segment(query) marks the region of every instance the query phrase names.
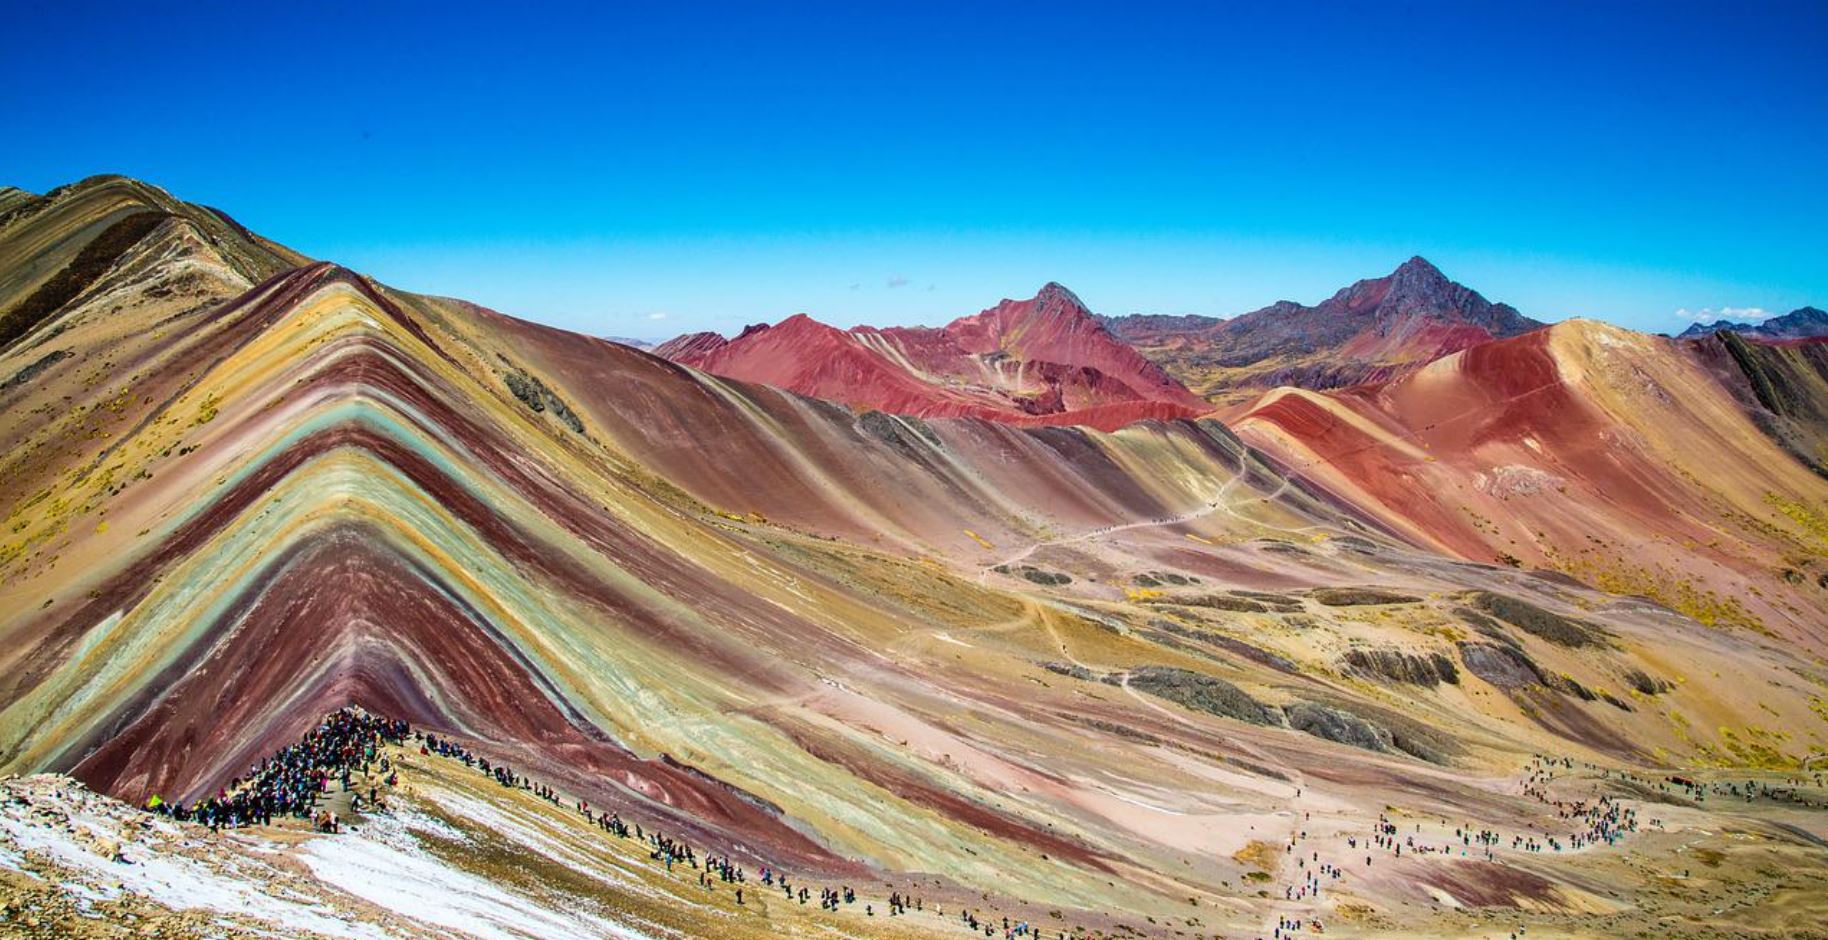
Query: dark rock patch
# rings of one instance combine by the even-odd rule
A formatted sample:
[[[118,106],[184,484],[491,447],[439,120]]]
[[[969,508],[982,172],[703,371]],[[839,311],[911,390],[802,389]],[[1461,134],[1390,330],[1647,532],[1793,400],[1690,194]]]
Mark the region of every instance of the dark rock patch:
[[[1544,640],[1571,648],[1593,647],[1607,645],[1605,631],[1597,625],[1558,614],[1516,598],[1490,592],[1481,591],[1473,593],[1472,604],[1480,610]]]
[[[1266,605],[1271,611],[1282,613],[1298,613],[1304,609],[1300,599],[1281,594],[1243,589],[1233,589],[1227,593],[1237,597],[1250,599]]]
[[[1583,701],[1598,701],[1598,695],[1571,677],[1564,674],[1546,676],[1546,684],[1551,688],[1564,694],[1570,695]]]
[[[1388,731],[1350,712],[1310,702],[1295,702],[1284,709],[1290,728],[1327,740],[1371,751],[1386,752],[1392,748],[1392,740]]]
[[[1528,575],[1538,580],[1564,587],[1579,590],[1590,590],[1589,586],[1577,579],[1563,572],[1550,569],[1532,568],[1527,571]]]
[[[1453,661],[1439,652],[1422,655],[1386,648],[1355,648],[1347,651],[1343,659],[1349,672],[1370,677],[1432,688],[1442,683],[1459,684],[1459,672]]]
[[[68,350],[60,349],[48,353],[17,371],[10,377],[0,384],[0,394],[14,389],[26,385],[57,363],[73,355]]]
[[[569,406],[537,378],[521,370],[515,370],[505,375],[505,383],[513,395],[532,411],[539,413],[550,410],[554,416],[576,433],[584,433],[582,421]]]
[[[1149,603],[1168,604],[1245,613],[1264,613],[1269,610],[1265,605],[1249,599],[1227,595],[1198,595],[1196,596],[1168,596],[1147,599]]]
[[[1449,765],[1454,757],[1464,752],[1462,746],[1450,737],[1427,724],[1394,709],[1384,708],[1361,702],[1351,702],[1327,696],[1322,702],[1330,707],[1355,715],[1379,727],[1388,734],[1390,744],[1395,750],[1434,764]]]
[[[1016,570],[1023,578],[1033,583],[1046,586],[1057,586],[1071,583],[1073,579],[1065,573],[1048,572],[1031,566],[1023,566]]]
[[[1316,588],[1308,595],[1320,604],[1334,607],[1417,603],[1421,599],[1414,596],[1377,588]]]
[[[1335,538],[1334,543],[1343,549],[1361,554],[1372,555],[1377,553],[1378,547],[1374,542],[1360,537],[1347,535]]]
[[[1468,642],[1461,642],[1458,647],[1462,661],[1468,671],[1496,687],[1507,691],[1521,689],[1545,684],[1543,674],[1537,665],[1522,651],[1506,646]]]
[[[1290,726],[1319,737],[1374,751],[1397,751],[1437,765],[1447,765],[1463,750],[1457,742],[1421,722],[1393,710],[1330,697],[1320,702],[1299,702],[1285,708]]]
[[[1616,708],[1626,712],[1634,712],[1635,708],[1630,704],[1620,699],[1608,692],[1602,691],[1599,694],[1600,699]]]
[[[1501,623],[1485,614],[1467,607],[1458,607],[1453,611],[1456,615],[1482,635],[1514,649],[1522,650],[1521,643],[1507,631]]]
[[[1092,671],[1081,665],[1055,662],[1046,662],[1041,664],[1042,668],[1054,673],[1086,681],[1095,681],[1098,677]]]
[[[1129,687],[1174,702],[1190,709],[1260,725],[1280,725],[1276,709],[1259,702],[1231,683],[1219,678],[1178,668],[1162,666],[1144,666],[1131,671],[1129,675]]]
[[[1640,669],[1634,668],[1625,673],[1625,681],[1635,690],[1645,695],[1656,695],[1665,693],[1671,690],[1672,686],[1668,681],[1652,676]]]
[[[4,348],[30,331],[78,296],[116,264],[119,258],[172,215],[157,211],[141,211],[124,216],[110,225],[78,252],[75,258],[11,310],[0,316],[0,350]]]
[[[1131,581],[1138,586],[1150,588],[1160,587],[1165,584],[1177,586],[1185,586],[1199,582],[1198,578],[1171,571],[1152,571],[1135,575]]]

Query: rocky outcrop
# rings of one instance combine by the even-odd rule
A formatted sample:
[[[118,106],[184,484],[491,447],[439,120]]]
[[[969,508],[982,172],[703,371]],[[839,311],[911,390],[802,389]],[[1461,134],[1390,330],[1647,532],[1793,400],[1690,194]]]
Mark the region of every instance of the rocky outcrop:
[[[1259,702],[1231,683],[1213,676],[1173,667],[1159,666],[1145,666],[1133,670],[1127,675],[1129,687],[1176,703],[1194,710],[1259,725],[1275,725],[1281,723],[1278,710]]]
[[[1368,677],[1434,688],[1440,684],[1459,684],[1459,671],[1450,658],[1438,652],[1422,655],[1389,648],[1355,648],[1347,651],[1343,658],[1347,671]]]
[[[1288,724],[1293,729],[1334,742],[1373,751],[1383,752],[1391,749],[1392,739],[1388,731],[1350,712],[1310,702],[1295,702],[1285,709]]]
[[[1691,340],[1685,347],[1723,383],[1758,427],[1790,454],[1822,476],[1828,477],[1828,339],[1782,342],[1767,341],[1730,331],[1722,331]]]
[[[1264,604],[1244,597],[1214,594],[1184,596],[1174,595],[1145,598],[1146,603],[1206,608],[1216,610],[1244,613],[1264,613],[1270,609]]]
[[[584,428],[581,419],[562,399],[539,379],[517,368],[513,368],[504,375],[504,382],[516,399],[535,413],[550,412],[575,433],[584,433]]]
[[[1321,588],[1311,591],[1309,596],[1322,605],[1333,607],[1385,605],[1415,603],[1419,601],[1419,597],[1379,588],[1357,587],[1345,587],[1341,588]]]
[[[1473,605],[1482,611],[1544,640],[1571,648],[1591,647],[1607,645],[1606,631],[1595,624],[1558,614],[1512,596],[1483,591],[1474,593],[1471,598]]]
[[[1510,647],[1484,643],[1462,642],[1458,646],[1462,662],[1468,671],[1496,687],[1507,691],[1545,685],[1543,673],[1531,659],[1521,651]]]
[[[1638,668],[1630,668],[1625,675],[1625,680],[1629,686],[1638,692],[1645,695],[1659,695],[1669,691],[1674,687],[1666,680],[1652,676]]]
[[[1455,740],[1423,722],[1393,709],[1328,697],[1320,701],[1300,701],[1284,707],[1289,726],[1316,736],[1368,750],[1398,752],[1435,764],[1448,765],[1465,750]]]

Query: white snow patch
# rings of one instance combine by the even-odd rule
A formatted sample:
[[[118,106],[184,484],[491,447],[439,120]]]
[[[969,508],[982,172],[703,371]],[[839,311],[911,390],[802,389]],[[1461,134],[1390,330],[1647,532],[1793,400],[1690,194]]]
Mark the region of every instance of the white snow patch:
[[[595,915],[558,909],[510,892],[430,857],[407,830],[436,828],[437,823],[411,811],[396,811],[393,816],[372,819],[359,836],[313,840],[299,856],[320,880],[404,917],[488,940],[538,939],[552,937],[606,937],[641,940],[649,936]]]
[[[359,938],[382,938],[388,935],[373,925],[349,922],[325,914],[318,903],[295,903],[273,896],[274,886],[284,880],[281,873],[261,863],[224,859],[221,867],[172,851],[163,851],[158,836],[177,835],[171,826],[149,826],[141,839],[121,839],[120,814],[88,811],[80,795],[59,794],[61,798],[35,804],[39,808],[48,805],[66,814],[67,823],[35,814],[32,807],[12,804],[0,811],[0,840],[5,841],[9,867],[18,867],[23,853],[36,851],[92,880],[64,885],[76,897],[116,899],[125,893],[145,896],[174,909],[205,909],[269,921],[332,936]],[[80,840],[84,832],[122,841],[124,862],[104,859]]]
[[[662,894],[636,879],[615,877],[602,860],[588,856],[565,844],[570,833],[559,832],[524,814],[449,792],[430,793],[429,798],[444,808],[486,829],[518,843],[541,855],[563,864],[581,874],[621,890],[653,897],[662,897]],[[604,832],[602,839],[616,838]],[[594,830],[585,829],[587,833],[595,834]]]

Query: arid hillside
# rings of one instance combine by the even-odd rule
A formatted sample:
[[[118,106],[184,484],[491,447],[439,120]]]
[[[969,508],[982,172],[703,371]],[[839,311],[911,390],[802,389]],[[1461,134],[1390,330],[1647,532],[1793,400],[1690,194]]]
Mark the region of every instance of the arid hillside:
[[[581,829],[582,804],[796,885],[857,887],[874,909],[812,914],[758,886],[781,920],[729,935],[973,935],[961,912],[1045,926],[1048,935],[1267,936],[1285,919],[1322,922],[1330,936],[1456,936],[1529,921],[1532,936],[1678,935],[1699,922],[1804,935],[1822,922],[1826,795],[1804,762],[1828,748],[1826,480],[1799,457],[1822,434],[1811,353],[1744,355],[1577,322],[1469,348],[1391,382],[1332,392],[1273,390],[1226,422],[1197,418],[1172,383],[1142,395],[1178,415],[1084,427],[1063,417],[1105,402],[1067,384],[1047,427],[973,416],[905,417],[729,377],[462,302],[401,292],[332,263],[308,260],[144,183],[105,176],[40,196],[4,193],[0,248],[0,770],[67,773],[103,798],[13,782],[53,812],[208,798],[346,705],[407,722],[560,793],[543,803],[407,746],[398,812],[333,836],[264,824],[215,835],[190,822],[144,834],[158,854],[209,851],[209,871],[264,884],[250,858],[313,878],[296,889],[352,916],[343,929],[284,910],[265,919],[298,934],[528,936],[696,936],[745,911],[634,843]],[[122,902],[137,917],[220,899],[138,880],[84,892],[65,829],[20,808],[0,835],[6,889],[27,904]],[[410,873],[502,889],[494,920],[444,925],[386,891]],[[1046,292],[978,322],[983,348],[1054,349],[1034,310],[1067,302]],[[888,920],[889,893],[913,889],[947,916]]]

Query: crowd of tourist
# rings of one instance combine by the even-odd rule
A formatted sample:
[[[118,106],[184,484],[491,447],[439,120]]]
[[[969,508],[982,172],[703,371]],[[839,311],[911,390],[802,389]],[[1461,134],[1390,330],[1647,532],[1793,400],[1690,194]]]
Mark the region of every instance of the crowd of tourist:
[[[1800,788],[1811,783],[1818,789],[1824,787],[1824,775],[1818,771],[1810,775],[1788,777],[1783,785],[1773,785],[1752,778],[1742,782],[1727,780],[1703,782],[1679,775],[1670,775],[1657,783],[1658,790],[1667,793],[1677,793],[1697,803],[1705,803],[1710,796],[1733,798],[1749,803],[1760,799],[1791,803],[1805,808],[1818,809],[1828,806],[1825,802],[1805,795]]]
[[[383,745],[416,746],[420,754],[459,761],[504,787],[522,790],[557,806],[564,805],[557,790],[474,754],[457,742],[429,733],[415,733],[408,724],[348,707],[331,714],[296,743],[275,752],[209,797],[187,805],[152,796],[146,808],[175,819],[219,828],[269,824],[282,816],[309,820],[318,831],[338,832],[342,823],[334,812],[322,806],[335,793],[347,793],[351,812],[384,809],[380,786],[394,787],[399,774]],[[1464,824],[1454,828],[1452,837],[1424,835],[1420,822],[1407,832],[1383,812],[1369,836],[1341,835],[1347,849],[1362,852],[1367,869],[1380,851],[1394,859],[1424,855],[1480,856],[1493,862],[1502,849],[1535,853],[1569,851],[1616,843],[1638,828],[1637,811],[1605,793],[1575,800],[1555,795],[1553,783],[1577,766],[1571,759],[1536,756],[1526,768],[1519,791],[1554,811],[1556,818],[1573,824],[1569,833],[1518,833],[1507,838],[1495,829]],[[677,865],[694,868],[699,887],[729,886],[738,905],[744,905],[748,873],[728,855],[701,855],[682,840],[624,821],[618,811],[595,811],[587,801],[577,800],[573,808],[587,823],[612,837],[640,842],[650,858],[671,873]],[[1582,763],[1577,769],[1637,786],[1678,792],[1698,802],[1711,795],[1808,803],[1793,786],[1777,787],[1758,781],[1701,783],[1679,775],[1649,781],[1621,771]],[[1297,853],[1309,834],[1300,824],[1284,847],[1294,863],[1282,896],[1285,903],[1319,900],[1326,885],[1346,878],[1347,870],[1313,849]],[[1029,922],[959,909],[958,922],[971,933],[1008,940],[1040,940],[1044,933]],[[809,904],[813,887],[795,883],[787,873],[763,866],[757,873],[761,885],[792,903]],[[1283,940],[1324,929],[1315,915],[1279,913],[1270,931],[1271,940]],[[817,888],[818,907],[833,913],[858,903],[857,891],[847,886]],[[884,910],[891,917],[926,911],[923,898],[892,891]],[[1055,932],[1060,940],[1083,935],[1062,928]],[[862,914],[876,917],[875,905],[865,902]]]
[[[1573,851],[1597,845],[1612,845],[1639,828],[1638,812],[1605,793],[1581,799],[1558,798],[1552,785],[1572,772],[1641,785],[1649,783],[1622,772],[1565,758],[1535,755],[1525,767],[1518,791],[1554,812],[1557,819],[1574,824],[1567,835],[1545,831],[1504,835],[1495,829],[1466,823],[1454,828],[1451,837],[1426,834],[1420,822],[1400,826],[1387,812],[1380,814],[1369,836],[1344,835],[1340,837],[1352,858],[1346,865],[1357,866],[1356,853],[1362,852],[1364,868],[1372,868],[1379,853],[1391,860],[1427,856],[1478,857],[1495,862],[1501,850],[1532,853]],[[1325,885],[1347,878],[1345,866],[1322,860],[1320,850],[1295,851],[1308,840],[1308,831],[1299,825],[1285,845],[1285,853],[1295,858],[1291,881],[1283,886],[1284,902],[1311,902],[1321,897]],[[1325,929],[1316,914],[1291,915],[1281,912],[1270,930],[1271,940],[1290,940],[1298,935]]]
[[[336,832],[341,824],[334,812],[318,806],[336,782],[351,796],[350,807],[357,812],[363,808],[363,790],[353,778],[359,773],[365,780],[368,807],[380,805],[377,777],[390,786],[398,779],[389,759],[379,752],[383,744],[401,744],[409,732],[406,723],[377,717],[355,708],[345,708],[331,714],[294,744],[282,748],[218,790],[216,794],[188,805],[153,795],[146,803],[148,809],[181,821],[192,821],[215,829],[271,824],[276,817],[308,818],[319,831]]]

